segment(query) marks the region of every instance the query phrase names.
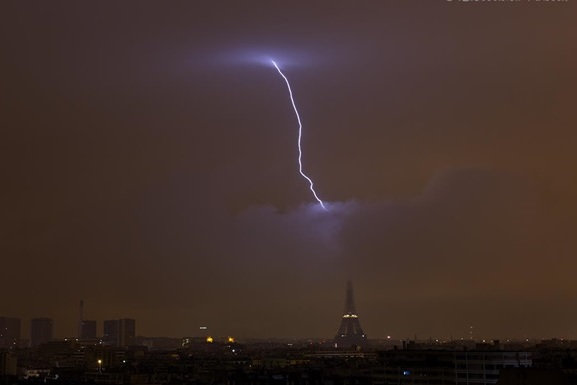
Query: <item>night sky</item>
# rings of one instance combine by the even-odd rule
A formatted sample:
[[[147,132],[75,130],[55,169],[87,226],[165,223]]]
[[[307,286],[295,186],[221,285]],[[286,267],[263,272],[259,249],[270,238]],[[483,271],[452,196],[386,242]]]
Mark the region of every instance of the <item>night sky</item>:
[[[0,316],[22,317],[25,338],[30,317],[54,317],[56,337],[75,336],[78,301],[85,299],[85,319],[102,319],[136,318],[138,335],[196,336],[200,325],[208,325],[212,334],[245,337],[333,337],[339,328],[347,279],[353,279],[360,321],[368,337],[464,338],[473,324],[480,338],[577,337],[577,131],[577,2],[471,2],[439,0],[289,1],[190,1],[160,2],[41,2],[3,1],[0,7],[0,257]],[[273,56],[290,80],[303,122],[303,163],[330,211],[320,209],[297,170],[297,125],[284,82],[269,61]]]

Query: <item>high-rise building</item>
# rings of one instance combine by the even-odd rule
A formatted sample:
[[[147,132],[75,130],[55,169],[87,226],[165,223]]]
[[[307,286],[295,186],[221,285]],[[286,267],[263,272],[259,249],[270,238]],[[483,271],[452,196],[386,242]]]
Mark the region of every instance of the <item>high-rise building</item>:
[[[31,320],[30,339],[30,347],[37,347],[42,344],[51,341],[53,338],[53,330],[54,324],[53,319],[49,318],[34,318]]]
[[[135,338],[136,334],[135,321],[134,319],[119,319],[117,320],[108,320],[104,321],[104,331],[103,340],[105,344],[122,347],[130,346],[135,344]]]
[[[97,330],[97,321],[93,320],[83,320],[82,322],[81,337],[82,340],[90,339],[94,339],[96,338]]]
[[[135,319],[119,319],[119,346],[123,347],[135,345],[136,330],[135,323]]]
[[[4,317],[0,317],[0,349],[7,349],[13,347],[17,347],[19,341],[21,337],[21,318]]]
[[[118,320],[105,320],[103,324],[103,342],[107,345],[118,346]]]
[[[353,289],[351,281],[348,281],[346,293],[344,314],[342,317],[341,324],[335,339],[335,346],[345,348],[358,347],[363,347],[366,343],[366,336],[362,330],[357,313],[356,308]]]

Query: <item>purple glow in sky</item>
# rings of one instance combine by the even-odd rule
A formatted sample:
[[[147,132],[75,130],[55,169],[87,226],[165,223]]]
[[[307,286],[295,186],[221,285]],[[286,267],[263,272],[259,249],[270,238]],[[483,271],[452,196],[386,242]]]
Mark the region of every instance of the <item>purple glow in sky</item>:
[[[214,64],[219,65],[247,65],[251,66],[255,65],[266,66],[270,66],[271,61],[271,57],[275,57],[275,62],[284,68],[289,67],[312,67],[328,63],[326,62],[336,55],[329,51],[321,53],[315,52],[313,53],[311,49],[305,49],[297,50],[286,47],[285,48],[257,47],[250,48],[244,47],[237,47],[223,52],[215,53],[210,53],[210,61]],[[194,60],[198,60],[197,56]]]

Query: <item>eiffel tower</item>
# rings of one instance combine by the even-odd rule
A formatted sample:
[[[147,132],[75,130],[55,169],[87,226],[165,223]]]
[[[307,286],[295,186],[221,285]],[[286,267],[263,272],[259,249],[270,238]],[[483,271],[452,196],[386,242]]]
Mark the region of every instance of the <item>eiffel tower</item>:
[[[335,339],[335,346],[341,348],[362,347],[366,345],[366,336],[362,330],[356,311],[352,282],[348,280],[346,293],[344,314],[342,317],[341,324]]]

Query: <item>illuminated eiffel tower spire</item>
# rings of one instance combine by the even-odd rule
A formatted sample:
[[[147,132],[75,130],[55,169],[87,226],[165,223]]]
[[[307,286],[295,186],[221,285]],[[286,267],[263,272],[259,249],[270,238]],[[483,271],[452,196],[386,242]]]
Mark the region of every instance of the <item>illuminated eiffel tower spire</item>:
[[[342,317],[341,324],[335,339],[335,345],[338,347],[348,348],[353,347],[362,347],[366,345],[366,336],[362,330],[356,310],[352,282],[348,280],[345,301],[345,306],[344,313]]]

